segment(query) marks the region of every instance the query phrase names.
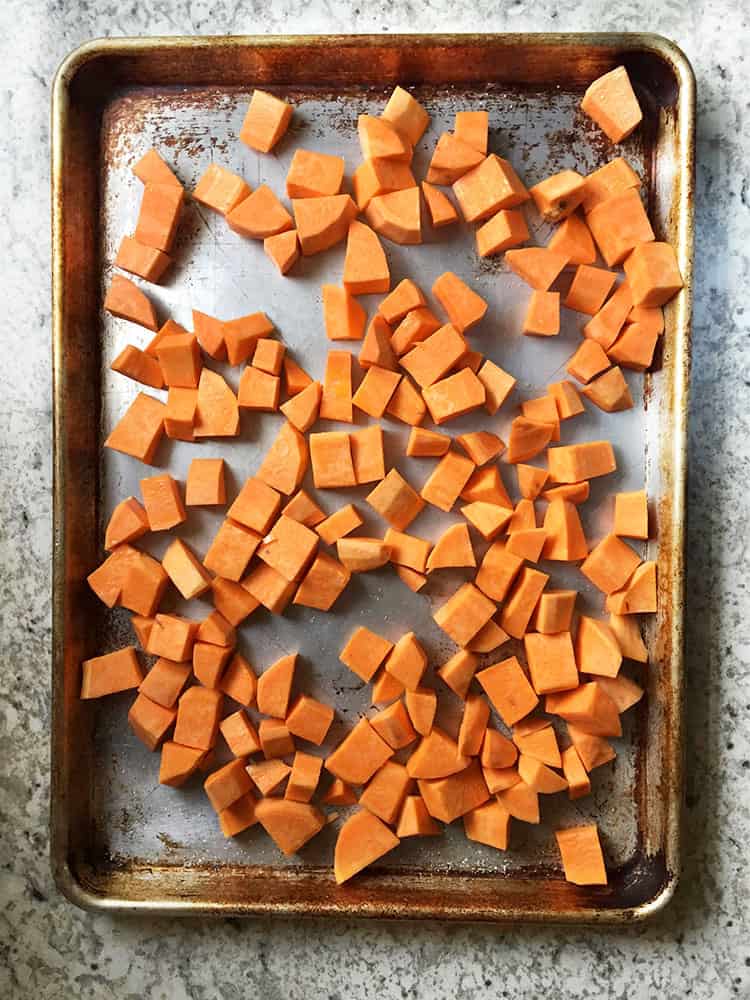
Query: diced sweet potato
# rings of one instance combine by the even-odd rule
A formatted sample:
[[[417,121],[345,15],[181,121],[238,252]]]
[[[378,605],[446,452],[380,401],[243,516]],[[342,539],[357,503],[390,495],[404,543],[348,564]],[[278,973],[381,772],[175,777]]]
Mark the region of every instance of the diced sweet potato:
[[[425,483],[420,493],[424,500],[446,512],[450,511],[466,485],[475,467],[473,462],[453,451],[448,451],[439,462]]]
[[[184,200],[184,192],[182,186],[148,182],[144,187],[134,238],[139,243],[165,253],[171,252]]]
[[[475,654],[466,650],[460,650],[440,667],[437,673],[441,678],[460,699],[465,700],[473,677],[478,666],[479,660]]]
[[[581,572],[597,587],[606,594],[610,594],[624,586],[641,562],[640,555],[614,534],[608,534],[592,550],[581,566]]]
[[[152,701],[143,694],[139,693],[128,712],[128,724],[135,734],[151,751],[155,751],[163,741],[168,731],[174,724],[177,713],[174,709],[167,709]]]
[[[397,326],[391,338],[391,349],[396,356],[401,356],[440,328],[441,324],[428,307],[420,306],[408,312]]]
[[[311,561],[317,549],[319,539],[315,532],[303,524],[283,514],[275,523],[270,533],[262,542],[257,551],[258,557],[264,562],[271,566],[285,578],[290,581],[299,579]]]
[[[317,788],[323,764],[322,758],[299,751],[296,751],[294,758],[292,768],[287,785],[284,798],[296,802],[309,802]]]
[[[458,221],[458,213],[447,195],[436,187],[424,180],[421,186],[423,195],[433,228],[440,228]]]
[[[394,125],[386,120],[366,114],[359,114],[357,128],[363,159],[383,159],[410,162],[412,154],[412,144],[396,129]]]
[[[504,258],[511,270],[533,288],[539,291],[547,291],[558,276],[567,265],[569,261],[567,256],[549,248],[532,247],[512,250],[507,251]]]
[[[605,603],[605,608],[609,611],[617,614],[652,613],[657,611],[656,562],[645,562],[636,568],[632,575],[625,585],[609,594]]]
[[[581,393],[598,407],[606,412],[617,412],[632,408],[634,404],[628,385],[620,368],[616,365],[581,388]]]
[[[643,205],[638,189],[632,186],[595,206],[587,215],[587,222],[597,244],[598,248],[608,267],[620,264],[638,244],[649,243],[655,239],[654,233]]]
[[[339,559],[351,572],[365,572],[379,568],[386,564],[391,558],[391,545],[382,539],[356,536],[339,539],[336,544]]]
[[[240,132],[240,140],[254,150],[265,153],[269,153],[287,131],[293,112],[291,105],[274,95],[255,88]]]
[[[327,770],[347,783],[355,786],[365,784],[385,762],[393,756],[393,750],[376,732],[367,719],[362,718],[351,731],[328,757],[325,764]]]
[[[485,408],[490,415],[494,415],[509,395],[516,383],[515,379],[492,361],[486,360],[477,373],[479,381],[483,384],[486,393],[485,400]]]
[[[349,434],[349,438],[354,472],[357,485],[366,484],[381,480],[385,474],[385,466],[382,428],[378,425],[373,425]]]
[[[212,162],[202,175],[192,193],[192,197],[197,201],[224,215],[231,211],[237,204],[249,196],[251,192],[249,185],[238,175]]]
[[[418,734],[422,736],[428,736],[432,730],[437,707],[437,695],[433,688],[418,687],[411,690],[406,690],[404,694],[404,700],[411,724]]]
[[[408,377],[404,376],[396,388],[386,408],[386,413],[411,426],[418,426],[426,415],[427,407],[422,396]]]
[[[429,814],[422,798],[418,795],[406,795],[396,829],[396,836],[401,839],[412,836],[430,836],[439,834],[441,830]]]
[[[489,793],[478,761],[474,761],[461,772],[443,778],[431,780],[418,779],[419,790],[431,815],[445,823],[450,823],[488,801]]]
[[[366,497],[367,502],[393,527],[400,531],[406,528],[422,510],[425,506],[425,502],[402,477],[394,467],[388,474]]]
[[[452,324],[460,333],[464,333],[481,321],[487,310],[487,303],[460,278],[451,271],[446,271],[434,282],[431,290],[447,314]]]
[[[288,856],[296,853],[325,826],[325,817],[316,807],[309,803],[297,802],[276,798],[263,798],[257,804],[255,813],[257,819],[282,853]]]
[[[294,597],[293,603],[328,612],[349,583],[351,571],[335,559],[324,553],[318,553],[300,584]]]
[[[378,158],[366,160],[357,167],[352,178],[352,188],[357,206],[360,211],[364,211],[372,198],[384,194],[417,186],[410,166],[408,162]]]
[[[188,545],[180,539],[175,539],[169,546],[162,559],[162,565],[173,583],[183,597],[188,600],[199,596],[209,590],[211,585],[211,575],[206,571]]]
[[[267,796],[278,790],[291,773],[291,768],[282,760],[278,758],[273,758],[248,765],[247,771],[251,779],[262,795]]]
[[[483,383],[470,368],[466,368],[439,381],[424,389],[422,394],[434,423],[440,425],[483,405],[486,400],[486,391]]]
[[[279,492],[290,496],[298,489],[306,472],[310,458],[306,438],[291,423],[285,422],[267,453],[255,477]]]
[[[353,805],[357,803],[357,797],[355,792],[344,782],[337,778],[333,778],[327,792],[321,796],[321,802],[325,804],[336,805]]]
[[[640,187],[641,182],[639,177],[629,164],[621,157],[617,157],[587,175],[583,205],[584,212],[588,214],[595,206],[615,195],[629,188],[636,188]]]
[[[529,194],[509,162],[494,154],[490,154],[469,171],[463,171],[461,176],[453,180],[453,190],[459,203],[464,219],[468,222],[474,222],[486,219],[503,209],[512,209],[529,199]]]
[[[257,687],[257,678],[251,666],[239,653],[235,653],[223,674],[219,684],[219,689],[234,700],[247,707],[255,702]]]
[[[335,849],[334,864],[334,873],[337,884],[342,884],[400,844],[398,837],[376,816],[366,810],[360,810],[349,817],[340,830]]]
[[[371,321],[367,329],[365,336],[358,358],[360,367],[366,370],[371,366],[375,366],[392,371],[396,371],[397,365],[396,358],[391,343],[392,329],[381,315],[376,314]]]
[[[386,297],[380,304],[379,311],[388,324],[393,325],[399,322],[410,312],[426,305],[426,300],[420,289],[411,279],[405,278]]]
[[[546,711],[560,716],[580,729],[593,735],[607,737],[620,736],[622,731],[617,706],[596,681],[580,684],[576,689],[548,696],[545,707]]]
[[[148,532],[150,528],[147,513],[138,501],[132,497],[128,497],[115,507],[107,525],[105,536],[105,550],[112,551],[118,546],[135,540]]]
[[[596,250],[591,232],[582,217],[577,212],[570,215],[559,224],[547,245],[548,249],[568,257],[568,265],[593,265],[596,259]],[[588,186],[588,177],[584,186],[584,205]]]
[[[258,564],[242,581],[242,586],[261,604],[273,614],[282,614],[295,592],[297,586],[295,581],[288,581],[272,567],[265,564]]]
[[[428,127],[430,119],[429,114],[419,102],[401,86],[396,86],[390,96],[381,117],[386,121],[413,146],[417,144]]]
[[[343,157],[298,148],[294,152],[286,178],[286,191],[289,198],[296,199],[337,195],[340,191],[343,178],[345,165]]]
[[[476,560],[467,526],[461,522],[448,528],[435,544],[428,558],[427,567],[428,572],[438,569],[453,567],[476,567]]]
[[[342,650],[339,657],[344,664],[365,682],[370,681],[385,658],[393,647],[393,643],[363,626],[359,626],[354,632]]]
[[[574,170],[566,169],[555,174],[538,183],[529,189],[529,193],[534,201],[537,209],[545,221],[555,223],[562,221],[574,212],[584,198],[585,178]]]
[[[134,647],[128,646],[114,652],[83,661],[82,668],[81,699],[90,699],[139,687],[143,681],[143,673]]]
[[[488,257],[521,245],[529,239],[529,233],[525,218],[519,210],[503,210],[499,211],[476,230],[476,241],[477,251],[480,257]]]
[[[375,232],[363,223],[354,220],[349,224],[343,280],[344,289],[351,295],[369,294],[388,292],[390,288],[390,273],[386,256],[382,246]]]
[[[556,447],[548,449],[548,466],[551,480],[561,484],[577,483],[614,472],[617,468],[613,449],[609,441],[593,441],[574,445]]]
[[[467,839],[494,847],[501,851],[508,848],[511,815],[497,799],[483,804],[465,814],[463,818],[464,824],[464,829]]]
[[[525,565],[521,570],[502,610],[500,623],[503,629],[515,638],[520,639],[526,630],[539,598],[549,578],[547,574],[542,573]]]
[[[163,403],[143,393],[139,393],[104,442],[104,446],[132,456],[149,465],[153,464],[155,453],[164,431],[164,417],[166,408]]]
[[[173,787],[180,787],[198,768],[204,757],[204,751],[196,748],[184,746],[172,741],[165,741],[162,746],[159,775],[159,783]]]
[[[367,370],[363,380],[352,398],[353,405],[374,418],[382,417],[396,389],[401,378],[399,373],[372,365]]]
[[[640,123],[642,119],[642,112],[625,67],[621,65],[596,79],[587,89],[581,102],[581,108],[605,133],[613,143],[619,143],[629,136]]]
[[[403,245],[413,245],[422,243],[421,224],[421,205],[419,188],[411,187],[372,197],[365,208],[365,217],[376,232],[395,243]]]
[[[559,847],[566,880],[577,885],[607,885],[607,876],[596,824],[592,824],[555,831],[555,836]]]
[[[444,186],[451,185],[473,168],[478,167],[484,160],[483,154],[472,146],[452,133],[445,132],[439,137],[428,168],[426,179],[429,183]]]
[[[204,566],[219,576],[234,582],[239,582],[245,571],[261,540],[261,535],[227,518],[222,523],[203,560]]]

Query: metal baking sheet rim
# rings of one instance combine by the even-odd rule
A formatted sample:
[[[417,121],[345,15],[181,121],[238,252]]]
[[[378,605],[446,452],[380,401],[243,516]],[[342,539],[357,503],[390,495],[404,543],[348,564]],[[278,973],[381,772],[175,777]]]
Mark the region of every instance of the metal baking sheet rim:
[[[580,923],[630,923],[656,914],[672,899],[679,879],[681,811],[684,761],[683,718],[684,686],[683,649],[685,492],[687,467],[687,426],[692,298],[694,157],[695,153],[695,80],[689,61],[673,42],[655,34],[436,35],[424,36],[305,36],[169,37],[102,39],[85,43],[66,58],[55,75],[52,100],[52,268],[53,324],[52,334],[54,450],[53,455],[53,621],[50,834],[51,865],[58,889],[72,902],[85,909],[112,912],[145,912],[168,915],[247,915],[354,916],[405,919],[437,918],[462,921]],[[63,690],[65,655],[65,606],[69,582],[66,575],[66,458],[68,453],[66,379],[64,351],[66,326],[64,156],[71,85],[84,66],[99,58],[146,54],[167,49],[292,48],[301,44],[323,48],[355,42],[374,46],[455,45],[499,46],[576,47],[648,51],[668,63],[678,82],[677,108],[679,124],[675,141],[680,157],[675,176],[676,191],[672,209],[679,261],[686,288],[673,305],[673,377],[670,383],[672,424],[670,493],[672,573],[667,596],[671,604],[670,626],[671,706],[670,777],[661,864],[666,877],[650,899],[625,907],[558,908],[472,904],[467,906],[443,905],[435,901],[390,903],[366,899],[370,877],[332,903],[320,900],[216,901],[148,898],[144,887],[142,899],[115,894],[103,895],[70,855],[66,749],[64,745],[65,705]],[[147,871],[144,884],[159,882],[159,868]]]

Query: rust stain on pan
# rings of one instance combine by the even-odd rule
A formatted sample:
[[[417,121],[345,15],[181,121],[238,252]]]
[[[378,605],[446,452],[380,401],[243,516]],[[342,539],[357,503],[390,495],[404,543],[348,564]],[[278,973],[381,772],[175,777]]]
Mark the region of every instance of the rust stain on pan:
[[[651,35],[478,35],[470,36],[383,36],[312,38],[119,39],[90,43],[67,59],[56,78],[53,97],[54,491],[54,626],[51,824],[52,864],[59,888],[77,904],[96,909],[181,914],[285,914],[498,921],[627,922],[646,917],[669,900],[679,869],[679,825],[682,779],[682,646],[685,449],[691,282],[694,131],[694,83],[689,65],[672,43]],[[98,436],[100,358],[97,340],[100,266],[97,248],[99,166],[130,162],[130,136],[140,114],[167,90],[171,101],[211,103],[258,84],[286,93],[379,94],[396,82],[457,93],[487,87],[509,99],[522,87],[546,91],[553,103],[556,86],[583,90],[588,81],[621,62],[627,64],[647,108],[653,131],[643,136],[655,155],[674,156],[675,167],[666,234],[676,245],[687,288],[669,308],[658,399],[647,377],[646,400],[664,410],[658,457],[663,486],[658,505],[660,610],[654,642],[660,669],[649,690],[648,711],[659,712],[659,726],[641,728],[636,794],[641,836],[636,854],[614,872],[608,887],[581,889],[561,881],[557,869],[542,865],[499,877],[489,872],[375,869],[355,884],[337,889],[329,870],[301,864],[289,867],[194,863],[169,864],[97,854],[92,849],[96,819],[91,801],[92,714],[83,711],[78,696],[80,660],[90,651],[91,625],[98,615],[83,579],[97,558]],[[351,128],[350,114],[344,101],[330,128]],[[190,137],[173,140],[190,153]],[[648,179],[652,189],[656,171],[653,156]],[[112,159],[100,165],[102,147]]]

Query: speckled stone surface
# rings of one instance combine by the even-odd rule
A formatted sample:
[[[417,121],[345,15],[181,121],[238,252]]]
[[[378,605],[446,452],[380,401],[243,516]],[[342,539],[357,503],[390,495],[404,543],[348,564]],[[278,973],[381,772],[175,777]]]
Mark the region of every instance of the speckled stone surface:
[[[0,154],[3,224],[0,230],[4,320],[0,334],[0,646],[3,650],[0,718],[0,998],[202,999],[256,996],[266,1000],[443,997],[611,997],[713,1000],[750,996],[748,843],[750,839],[750,685],[748,666],[750,604],[746,582],[750,461],[748,441],[750,221],[748,101],[750,69],[744,50],[750,24],[736,1],[655,4],[639,0],[566,0],[553,4],[432,1],[424,4],[402,0],[356,5],[332,0],[240,4],[226,0],[145,3],[6,0],[0,7],[0,103],[3,121]],[[51,883],[47,856],[50,501],[51,463],[48,241],[48,109],[51,78],[63,55],[83,41],[99,35],[204,33],[372,31],[629,30],[662,32],[682,45],[697,71],[699,101],[696,286],[690,445],[687,647],[689,699],[684,877],[675,901],[654,923],[624,931],[249,921],[172,921],[89,916],[64,902]]]

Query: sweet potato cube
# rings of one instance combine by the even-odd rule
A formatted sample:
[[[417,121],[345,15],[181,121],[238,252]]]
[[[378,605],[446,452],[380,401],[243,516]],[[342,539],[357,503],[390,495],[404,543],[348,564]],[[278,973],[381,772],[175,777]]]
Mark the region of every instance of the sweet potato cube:
[[[197,597],[206,592],[211,587],[211,575],[206,571],[188,545],[180,539],[175,539],[169,546],[162,559],[162,566],[169,577],[182,596],[187,600]]]
[[[353,405],[374,418],[382,417],[401,379],[401,374],[373,365],[368,368],[363,380],[352,398]]]
[[[282,515],[276,522],[267,537],[260,545],[257,552],[259,558],[273,568],[289,581],[298,580],[313,557],[318,545],[319,538],[314,531],[292,518]]]
[[[346,237],[350,223],[357,214],[357,207],[348,194],[312,198],[294,199],[292,203],[296,228],[303,256],[310,256],[328,249],[338,243]]]
[[[406,707],[402,701],[397,700],[370,719],[371,724],[378,734],[395,750],[401,749],[410,744],[417,738],[417,734],[412,725]]]
[[[155,332],[158,328],[158,324],[154,307],[149,298],[133,282],[121,275],[114,274],[104,300],[104,309],[113,315],[133,322]],[[125,265],[116,261],[118,267]]]
[[[381,482],[367,495],[366,499],[370,506],[393,527],[400,531],[404,530],[424,508],[425,502],[394,467]]]
[[[309,741],[317,745],[321,745],[325,739],[332,723],[334,716],[333,708],[309,696],[302,694],[295,701],[291,707],[286,718],[287,727],[293,735]]]
[[[436,187],[424,180],[421,187],[424,198],[433,228],[440,228],[458,221],[458,213],[447,195]]]
[[[428,183],[444,186],[452,184],[469,171],[481,164],[484,159],[483,154],[471,145],[452,133],[446,132],[439,137],[428,168],[426,179]]]
[[[574,212],[583,200],[585,188],[585,178],[574,170],[566,169],[546,178],[529,189],[530,194],[540,214],[545,221],[555,223],[562,221]]]
[[[429,125],[430,117],[428,113],[420,103],[401,86],[396,86],[390,96],[381,117],[386,121],[413,146],[417,144]]]
[[[234,700],[247,707],[255,702],[257,687],[257,678],[251,666],[240,653],[235,653],[224,672],[219,684],[219,689]]]
[[[527,628],[539,598],[550,576],[525,565],[521,570],[502,610],[500,625],[508,634],[518,639],[522,638]]]
[[[215,744],[218,732],[223,696],[221,691],[196,685],[187,689],[179,698],[174,736],[175,742],[206,751],[211,749]]]
[[[340,562],[325,553],[318,553],[299,586],[293,600],[294,604],[315,608],[324,611],[329,611],[349,583],[351,576],[351,571]]]
[[[265,798],[258,802],[256,809],[256,817],[280,850],[287,856],[296,853],[325,826],[325,816],[312,804],[273,798]]]
[[[282,657],[264,671],[258,679],[257,692],[256,698],[259,712],[280,719],[284,719],[286,715],[296,666],[297,654],[293,653]]]
[[[641,562],[640,555],[614,534],[609,534],[602,539],[591,551],[580,567],[582,573],[597,587],[606,594],[610,594],[624,586]]]
[[[477,251],[480,257],[486,257],[501,253],[514,247],[518,247],[529,239],[529,233],[524,215],[518,210],[500,210],[476,230],[476,241]]]
[[[625,67],[621,65],[596,79],[587,89],[581,102],[581,108],[605,133],[613,143],[619,143],[629,136],[640,123],[642,119],[642,112]]]
[[[185,501],[185,506],[208,505],[223,505],[226,501],[226,495],[224,469],[224,459],[193,459],[190,465],[186,482]]]
[[[386,408],[386,413],[411,426],[419,426],[427,411],[426,403],[422,396],[408,377],[404,376],[398,384]]]
[[[466,650],[459,650],[438,669],[437,673],[450,689],[462,700],[466,699],[470,684],[478,666],[479,660],[475,654]]]
[[[581,615],[579,619],[575,643],[575,660],[581,673],[609,678],[617,677],[622,661],[622,655],[617,637],[604,621]]]
[[[496,605],[470,583],[465,583],[456,592],[433,616],[437,624],[460,646],[465,646],[488,621],[496,611]]]
[[[164,419],[166,407],[163,403],[143,393],[139,393],[104,442],[104,446],[136,458],[148,465],[152,465],[156,450],[164,432]]]
[[[421,224],[421,205],[419,187],[410,187],[402,190],[394,191],[371,198],[365,210],[365,217],[375,231],[395,243],[402,245],[414,245],[422,243]]]
[[[257,732],[251,721],[244,710],[240,710],[224,718],[220,724],[219,729],[233,755],[237,757],[245,757],[260,752],[261,748]]]
[[[382,428],[376,424],[349,434],[353,467],[357,485],[361,485],[382,480],[385,475],[385,466]]]
[[[184,192],[181,186],[173,184],[147,183],[144,187],[137,224],[134,235],[136,242],[167,254],[171,251],[178,225],[184,199]]]
[[[205,170],[192,193],[193,199],[220,213],[225,215],[251,194],[251,188],[240,176],[212,162]]]
[[[342,884],[400,844],[399,838],[376,816],[366,810],[360,810],[348,818],[340,830],[336,845],[334,859],[334,873],[337,884]]]
[[[416,638],[413,632],[408,632],[400,638],[389,653],[385,661],[385,671],[400,682],[408,690],[414,690],[419,687],[420,681],[427,666],[427,657],[424,650]]]
[[[144,678],[134,646],[129,646],[108,654],[83,661],[82,668],[81,699],[90,699],[135,688],[141,688]]]
[[[286,191],[289,198],[296,199],[339,195],[343,179],[345,165],[343,157],[297,148],[292,157],[286,179]]]
[[[317,489],[342,488],[356,485],[349,435],[345,432],[324,432],[309,435],[309,444],[314,484]]]
[[[375,232],[362,222],[353,219],[348,230],[343,279],[344,288],[349,295],[373,294],[388,292],[390,288],[390,273],[385,252]],[[329,333],[329,339],[361,339],[362,333],[357,336],[335,337]],[[324,310],[325,308],[325,289],[324,285]],[[353,326],[350,320],[348,327]],[[330,328],[327,321],[326,328]]]
[[[597,826],[593,824],[556,831],[555,836],[559,847],[566,880],[577,885],[607,885],[607,876]]]
[[[253,93],[240,133],[240,140],[251,148],[264,153],[270,152],[287,130],[293,113],[291,105],[276,96],[264,91],[256,89]]]
[[[363,717],[327,758],[325,764],[327,770],[347,783],[355,786],[365,784],[385,762],[393,756],[393,750],[375,731],[367,719]]]
[[[453,451],[448,451],[440,461],[425,483],[420,493],[422,498],[431,504],[446,512],[450,511],[466,485],[475,468],[474,463],[469,459]]]
[[[464,219],[468,222],[477,222],[492,216],[501,209],[512,209],[529,199],[529,194],[508,161],[494,154],[490,154],[478,164],[453,182],[453,191],[459,203]]]
[[[598,248],[608,267],[612,267],[621,263],[636,246],[654,241],[655,236],[637,188],[632,187],[598,204],[587,216],[587,222],[597,244]]]
[[[163,707],[152,701],[143,694],[139,693],[128,712],[128,724],[138,738],[152,751],[156,750],[162,742],[170,728],[174,725],[177,713],[174,709]]]
[[[323,759],[319,757],[299,751],[295,754],[284,797],[287,800],[298,802],[309,802],[317,788],[323,764]]]
[[[435,281],[432,287],[432,292],[447,314],[451,323],[460,333],[464,333],[481,321],[487,310],[487,303],[460,278],[451,271],[446,271]]]
[[[293,494],[300,487],[309,463],[309,454],[307,442],[303,434],[288,422],[285,422],[267,453],[255,476],[279,492],[288,495]]]
[[[261,540],[261,535],[227,518],[222,523],[203,560],[204,566],[219,576],[234,582],[240,581]]]
[[[359,626],[353,633],[339,655],[340,660],[351,670],[364,681],[368,682],[373,678],[379,667],[393,647],[393,643],[363,626]]]
[[[196,748],[183,746],[172,741],[165,741],[162,746],[159,775],[159,783],[179,788],[198,768],[204,758],[204,751]]]

